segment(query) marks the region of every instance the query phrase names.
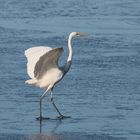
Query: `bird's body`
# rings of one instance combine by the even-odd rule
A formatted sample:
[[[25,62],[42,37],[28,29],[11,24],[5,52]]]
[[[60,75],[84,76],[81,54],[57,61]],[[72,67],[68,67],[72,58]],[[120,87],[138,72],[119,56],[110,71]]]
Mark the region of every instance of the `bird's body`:
[[[32,78],[26,81],[25,82],[25,83],[36,86],[41,88],[45,88],[46,90],[40,99],[40,119],[42,119],[42,110],[41,112],[42,104],[42,99],[46,96],[49,91],[51,91],[51,100],[56,110],[59,114],[62,119],[64,117],[59,111],[54,103],[52,94],[55,84],[59,82],[69,70],[72,62],[72,57],[73,53],[72,48],[72,41],[73,37],[78,36],[82,36],[85,34],[77,32],[72,32],[69,36],[68,42],[68,46],[69,54],[67,60],[67,61],[63,67],[60,67],[58,64],[59,57],[60,57],[63,51],[63,48],[54,48],[42,46],[34,47],[30,48],[25,51],[25,55],[27,58],[28,63],[27,64],[27,72],[30,78]]]
[[[47,89],[48,87],[50,88],[55,85],[56,82],[60,80],[63,76],[63,71],[61,70],[60,69],[52,57],[52,53],[58,54],[58,52],[60,53],[64,50],[61,48],[55,48],[53,49],[49,47],[34,47],[27,50],[26,49],[25,54],[28,60],[27,66],[27,70],[28,74],[32,79],[25,81],[25,83],[33,85],[38,87]],[[35,58],[34,56],[35,54]],[[46,58],[43,58],[44,57]],[[47,58],[49,59],[46,59]]]
[[[63,76],[63,72],[61,70],[54,68],[52,69],[47,71],[42,78],[38,79],[35,79],[37,78],[27,80],[26,83],[29,84],[42,88],[47,89],[49,87],[50,88],[54,86],[57,81],[60,81]]]

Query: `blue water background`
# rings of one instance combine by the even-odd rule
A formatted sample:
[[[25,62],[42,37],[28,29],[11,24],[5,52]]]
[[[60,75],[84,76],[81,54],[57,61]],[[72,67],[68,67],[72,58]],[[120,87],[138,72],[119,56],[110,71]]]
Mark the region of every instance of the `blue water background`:
[[[24,83],[29,78],[26,72],[26,59],[24,55],[24,51],[32,46],[45,45],[53,47],[63,47],[65,51],[61,59],[61,66],[66,61],[67,53],[67,39],[70,32],[75,31],[81,31],[89,34],[87,37],[75,39],[73,42],[74,57],[71,69],[65,78],[54,89],[56,103],[62,112],[66,115],[72,116],[72,118],[64,120],[57,125],[58,121],[47,121],[42,123],[42,130],[45,135],[57,126],[56,133],[79,134],[86,134],[96,136],[101,136],[102,139],[139,139],[140,137],[140,0],[86,0],[68,0],[64,1],[60,0],[25,0],[21,1],[17,0],[0,0],[0,86],[0,134],[18,134],[33,135],[39,133],[40,125],[35,119],[39,114],[39,96],[44,92],[41,89],[29,86]],[[50,103],[50,99],[45,97],[43,110],[44,116],[56,116],[57,114],[53,109]]]

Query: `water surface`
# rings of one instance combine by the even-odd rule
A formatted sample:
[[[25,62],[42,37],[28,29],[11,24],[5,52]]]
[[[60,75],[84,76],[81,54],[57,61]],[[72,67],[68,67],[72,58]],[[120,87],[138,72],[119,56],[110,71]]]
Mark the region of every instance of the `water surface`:
[[[65,1],[59,0],[53,0],[49,1],[41,0],[39,3],[37,0],[31,1],[26,0],[22,1],[12,0],[0,0],[0,79],[0,127],[1,139],[30,139],[39,136],[40,128],[40,123],[34,119],[39,116],[39,97],[43,92],[43,90],[23,84],[29,78],[26,72],[26,59],[23,52],[29,47],[41,45],[47,45],[53,47],[63,47],[65,51],[61,59],[61,66],[65,62],[67,54],[67,39],[70,32],[75,31],[81,31],[89,33],[89,37],[76,39],[73,43],[74,55],[73,63],[71,69],[65,78],[58,84],[54,90],[55,94],[55,100],[62,113],[72,116],[72,118],[64,120],[60,123],[59,121],[46,121],[42,123],[42,136],[47,137],[50,133],[54,136],[58,136],[59,139],[109,139],[113,140],[128,139],[140,139],[140,89],[139,85],[140,81],[140,25],[140,4],[139,0],[122,0],[114,1],[110,0],[106,1],[102,0],[89,0],[85,2],[84,0],[69,0]],[[43,110],[44,116],[57,116],[57,113],[53,111],[49,98],[44,99],[44,106]]]

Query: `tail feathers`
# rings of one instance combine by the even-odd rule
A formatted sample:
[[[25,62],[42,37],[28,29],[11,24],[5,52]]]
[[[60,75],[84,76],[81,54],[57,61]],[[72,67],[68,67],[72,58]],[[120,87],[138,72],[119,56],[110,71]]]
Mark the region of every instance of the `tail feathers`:
[[[24,82],[27,84],[34,85],[36,85],[37,81],[36,79],[30,79]]]

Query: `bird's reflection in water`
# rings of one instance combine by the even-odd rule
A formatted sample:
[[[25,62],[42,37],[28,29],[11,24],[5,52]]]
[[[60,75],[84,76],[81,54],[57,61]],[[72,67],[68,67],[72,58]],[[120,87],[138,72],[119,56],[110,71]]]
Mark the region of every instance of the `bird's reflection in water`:
[[[62,120],[58,120],[55,122],[55,126],[52,128],[51,132],[54,133],[55,133],[55,132],[62,122],[60,121]],[[39,123],[40,121],[40,134],[42,134],[42,123],[44,122],[40,120]]]
[[[61,137],[57,134],[55,132],[60,125],[61,124],[61,120],[57,120],[59,121],[56,121],[55,125],[50,132],[46,133],[47,134],[42,133],[42,125],[43,121],[40,121],[40,134],[39,134],[32,136],[31,140],[59,140],[60,138]]]
[[[60,140],[60,139],[59,135],[53,134],[54,133],[50,133],[48,134],[39,134],[33,137],[31,140]]]

